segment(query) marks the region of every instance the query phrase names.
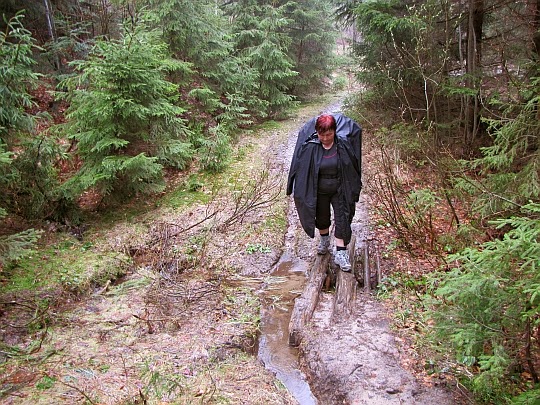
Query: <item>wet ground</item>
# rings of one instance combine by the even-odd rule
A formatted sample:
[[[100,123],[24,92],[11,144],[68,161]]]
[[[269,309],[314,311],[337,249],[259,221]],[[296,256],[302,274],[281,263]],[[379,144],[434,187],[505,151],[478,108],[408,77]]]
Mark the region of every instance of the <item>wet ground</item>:
[[[288,323],[295,298],[300,295],[308,273],[315,260],[317,239],[311,239],[301,230],[292,199],[289,204],[289,225],[284,244],[284,254],[271,273],[276,279],[276,283],[265,290],[261,324],[262,335],[260,342],[259,357],[264,363],[282,382],[302,405],[315,404],[436,404],[440,405],[465,403],[436,381],[427,382],[417,378],[412,371],[404,367],[402,347],[392,332],[386,308],[369,293],[362,292],[359,285],[357,297],[350,315],[333,316],[334,291],[321,291],[318,305],[311,321],[303,333],[302,343],[298,350],[288,345]],[[355,252],[358,258],[369,237],[369,193],[364,191],[358,204],[352,227],[356,240]],[[287,171],[294,147],[298,128],[289,135],[283,166]],[[319,113],[339,112],[342,104],[338,102]],[[364,165],[369,165],[369,161],[364,160]]]
[[[298,359],[299,353],[298,349],[288,345],[288,328],[294,300],[300,293],[306,279],[307,263],[296,260],[286,253],[272,272],[274,282],[268,286],[263,294],[263,306],[261,320],[261,336],[259,342],[258,358],[265,364],[266,368],[273,372],[276,376],[298,401],[301,405],[309,405],[317,403],[306,380],[305,374],[300,371]]]
[[[121,280],[107,283],[84,296],[49,311],[51,325],[33,334],[11,334],[9,344],[30,350],[37,341],[41,345],[28,356],[17,356],[0,366],[0,403],[16,405],[29,405],[58,403],[83,404],[173,403],[177,404],[212,403],[289,405],[294,404],[460,404],[433,380],[427,381],[404,365],[409,360],[403,344],[391,328],[385,306],[370,295],[359,292],[350,316],[332,317],[335,294],[332,289],[322,291],[312,321],[303,332],[302,344],[296,349],[288,345],[288,324],[294,300],[300,295],[316,255],[315,250],[318,241],[307,237],[300,226],[292,201],[281,198],[272,206],[253,212],[224,231],[217,226],[236,208],[228,193],[206,205],[196,204],[161,209],[157,207],[134,219],[130,217],[98,232],[104,236],[91,241],[103,252],[137,252],[135,267]],[[322,112],[314,105],[301,110],[296,117],[281,123],[287,129],[267,131],[264,137],[244,140],[250,153],[239,163],[243,178],[255,178],[261,173],[257,164],[268,159],[268,169],[282,175],[288,171],[298,129],[312,116]],[[357,255],[369,234],[369,189],[361,197],[353,223]],[[0,328],[5,333],[9,325],[36,316],[31,309],[0,316]],[[252,344],[259,325],[262,332],[255,358]],[[281,220],[282,209],[286,209],[288,223],[285,236]],[[6,301],[32,302],[19,296],[2,298]],[[82,254],[83,246],[72,240],[75,254]],[[324,111],[338,111],[341,104],[335,103]],[[209,225],[210,212],[219,213]],[[264,302],[259,313],[259,297]],[[364,162],[367,171],[370,166],[367,158]]]

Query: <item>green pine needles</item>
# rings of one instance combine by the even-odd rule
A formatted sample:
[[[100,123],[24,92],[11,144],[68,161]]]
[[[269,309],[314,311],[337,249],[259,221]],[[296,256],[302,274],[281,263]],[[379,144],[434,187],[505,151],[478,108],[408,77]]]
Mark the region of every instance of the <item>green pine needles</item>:
[[[477,366],[479,371],[472,381],[472,388],[479,396],[487,401],[500,401],[502,396],[512,392],[516,387],[511,387],[512,375],[527,371],[534,381],[538,381],[538,372],[535,368],[535,360],[540,355],[540,351],[534,337],[540,326],[540,204],[530,203],[522,208],[523,215],[494,221],[498,229],[509,229],[502,238],[484,243],[480,248],[468,248],[450,257],[450,261],[459,265],[449,273],[441,275],[435,280],[438,287],[435,292],[438,302],[437,308],[433,315],[437,322],[437,339],[455,348],[458,361],[468,366]]]
[[[34,104],[27,90],[35,85],[39,75],[32,70],[36,63],[32,56],[32,49],[36,47],[30,31],[24,28],[22,21],[24,17],[23,13],[19,13],[9,20],[3,19],[7,29],[0,33],[0,142],[8,143],[8,135],[13,135],[19,131],[31,131],[34,124],[34,117],[25,110]]]
[[[36,187],[39,175],[35,172],[23,173],[21,167],[31,164],[47,171],[50,166],[48,161],[41,160],[39,155],[26,156],[24,146],[21,153],[21,147],[29,138],[29,142],[37,142],[31,137],[34,126],[35,117],[26,110],[34,104],[28,90],[36,84],[39,75],[32,70],[35,62],[32,56],[32,51],[35,46],[31,33],[24,27],[22,21],[24,17],[23,13],[19,13],[9,20],[4,18],[6,28],[4,32],[0,32],[0,188],[2,192],[0,196],[0,220],[7,216],[11,209],[15,210],[17,206],[28,207],[21,201],[14,201],[17,195],[39,194],[39,197],[44,197]],[[42,232],[32,229],[10,235],[0,236],[0,269],[10,262],[30,254]],[[21,174],[33,183],[29,187],[19,182]],[[18,154],[13,153],[14,145],[19,148]]]
[[[235,47],[242,61],[254,70],[257,95],[261,102],[262,116],[277,118],[283,115],[297,104],[294,97],[289,90],[298,74],[292,60],[289,56],[289,50],[292,40],[286,33],[292,21],[286,14],[286,5],[277,7],[250,0],[243,0],[235,4],[231,14],[236,17],[234,38],[236,42]]]
[[[523,98],[529,100],[523,103],[509,103],[503,110],[504,114],[502,118],[483,120],[489,124],[490,132],[493,138],[493,144],[487,147],[481,148],[483,157],[473,161],[470,165],[474,168],[481,168],[485,176],[484,184],[476,185],[477,190],[489,189],[490,193],[483,193],[479,195],[476,204],[476,209],[484,215],[500,214],[500,212],[513,212],[519,206],[530,200],[538,201],[540,197],[540,122],[538,114],[538,105],[540,98],[536,93],[540,82],[540,77],[534,77],[529,84],[523,86]],[[499,101],[494,102],[497,106]]]
[[[72,62],[79,74],[62,82],[69,89],[67,97],[71,103],[63,130],[69,138],[76,140],[82,165],[77,174],[66,183],[66,188],[74,191],[75,196],[92,188],[106,196],[115,193],[126,196],[138,193],[151,193],[164,189],[163,170],[164,165],[183,169],[192,158],[192,148],[188,140],[190,133],[185,121],[180,116],[184,111],[177,103],[179,96],[178,85],[168,80],[168,74],[175,72],[190,74],[190,64],[168,58],[167,45],[162,41],[159,31],[148,30],[143,21],[138,21],[136,27],[125,25],[123,34],[119,40],[98,40],[87,60]]]

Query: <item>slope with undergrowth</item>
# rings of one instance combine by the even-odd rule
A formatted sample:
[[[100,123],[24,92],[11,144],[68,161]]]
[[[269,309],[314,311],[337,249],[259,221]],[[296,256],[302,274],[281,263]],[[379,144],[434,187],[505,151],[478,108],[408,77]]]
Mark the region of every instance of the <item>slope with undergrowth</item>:
[[[65,401],[76,403],[140,403],[157,401],[180,403],[202,402],[295,403],[290,395],[256,358],[255,348],[260,304],[257,292],[269,277],[268,272],[280,255],[287,218],[283,182],[288,166],[275,157],[284,152],[287,134],[321,109],[319,103],[300,108],[291,119],[279,123],[271,122],[243,134],[235,152],[235,161],[223,174],[211,176],[200,172],[182,173],[170,179],[168,191],[152,200],[136,199],[128,206],[106,212],[89,212],[84,227],[76,234],[51,228],[34,255],[3,271],[1,331],[3,343],[0,396],[11,403],[47,403]]]

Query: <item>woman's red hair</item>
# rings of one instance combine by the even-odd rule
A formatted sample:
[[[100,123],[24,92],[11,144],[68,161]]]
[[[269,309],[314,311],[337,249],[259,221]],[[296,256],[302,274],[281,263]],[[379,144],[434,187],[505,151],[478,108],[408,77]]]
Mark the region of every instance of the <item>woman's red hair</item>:
[[[336,130],[336,122],[334,116],[327,114],[323,114],[325,115],[321,115],[317,118],[315,126],[315,130],[319,133],[325,132],[331,130]]]

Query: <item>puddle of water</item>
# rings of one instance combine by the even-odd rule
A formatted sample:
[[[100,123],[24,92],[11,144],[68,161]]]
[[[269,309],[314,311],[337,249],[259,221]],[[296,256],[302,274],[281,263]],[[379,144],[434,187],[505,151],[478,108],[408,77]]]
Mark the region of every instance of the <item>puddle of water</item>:
[[[301,294],[306,278],[306,264],[299,260],[294,260],[283,256],[271,275],[273,280],[262,294],[263,307],[261,313],[261,334],[259,340],[258,358],[264,363],[266,368],[275,374],[278,378],[301,405],[317,405],[317,400],[313,395],[304,375],[298,368],[298,350],[288,344],[288,329],[295,298]]]

